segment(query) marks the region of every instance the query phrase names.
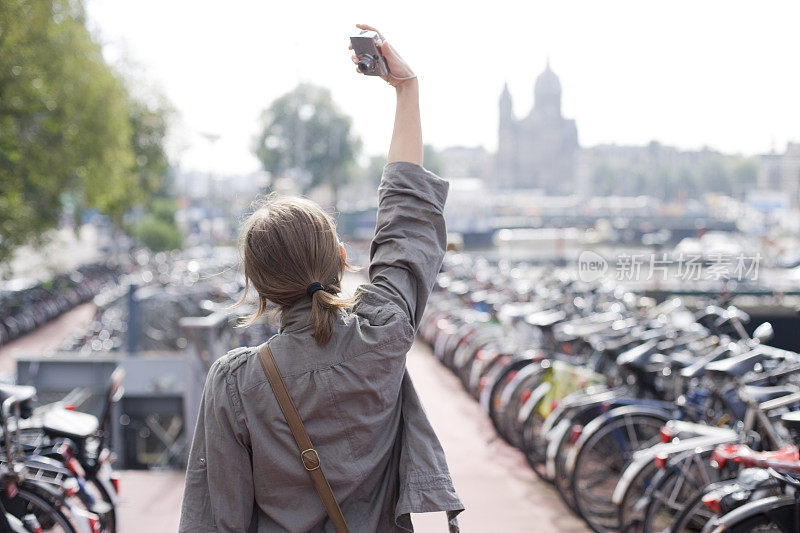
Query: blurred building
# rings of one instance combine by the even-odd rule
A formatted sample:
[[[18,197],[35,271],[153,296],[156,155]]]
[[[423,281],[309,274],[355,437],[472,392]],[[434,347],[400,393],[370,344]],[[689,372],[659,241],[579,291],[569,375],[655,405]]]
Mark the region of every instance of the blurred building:
[[[691,151],[682,150],[653,141],[644,146],[605,144],[580,149],[576,161],[576,191],[582,196],[605,195],[625,195],[629,196],[648,195],[666,198],[675,196],[679,199],[685,199],[698,172],[725,155],[707,148]]]
[[[456,146],[446,148],[438,152],[437,156],[439,160],[441,175],[445,176],[449,179],[454,178],[484,178],[490,173],[491,169],[492,157],[483,147],[471,147]]]
[[[563,117],[561,109],[562,88],[558,76],[552,71],[548,62],[546,69],[537,78],[534,89],[534,106],[525,118],[518,119],[514,116],[511,96],[506,83],[501,95],[499,105],[499,134],[494,183],[501,188],[541,189],[549,194],[566,194],[574,191],[575,181],[575,159],[578,149],[577,131],[575,121]]]
[[[724,154],[708,148],[697,150],[683,150],[654,141],[640,146],[606,144],[583,148],[579,147],[575,120],[563,118],[561,107],[562,85],[548,63],[536,80],[534,90],[534,105],[526,117],[519,119],[514,116],[512,98],[506,83],[499,99],[498,149],[484,178],[492,187],[504,190],[537,190],[549,195],[609,196],[631,196],[648,195],[681,203],[709,192],[744,195],[749,189],[747,183],[756,176],[743,178],[743,156]],[[794,205],[800,201],[800,144],[790,144],[786,154],[770,154],[762,157],[763,176],[761,188],[780,188],[791,193]],[[453,167],[465,167],[468,155],[474,162],[479,157],[475,149],[457,148],[453,153]],[[469,172],[468,177],[478,176],[477,172]]]
[[[785,153],[779,154],[774,152],[762,155],[759,160],[758,179],[758,189],[784,193],[788,198],[792,206],[800,206],[800,143],[788,143]]]

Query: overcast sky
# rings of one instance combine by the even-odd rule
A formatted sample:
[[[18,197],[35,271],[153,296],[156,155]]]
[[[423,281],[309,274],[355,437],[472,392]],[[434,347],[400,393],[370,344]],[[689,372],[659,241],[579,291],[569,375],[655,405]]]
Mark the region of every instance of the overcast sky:
[[[137,64],[137,72],[162,91],[180,113],[173,141],[175,158],[183,168],[238,173],[259,169],[250,149],[260,111],[302,80],[330,87],[335,102],[353,118],[355,130],[363,138],[365,154],[385,153],[390,139],[394,94],[380,80],[358,76],[349,58],[348,39],[358,21],[378,26],[420,76],[424,139],[438,148],[454,145],[497,147],[497,101],[505,80],[509,83],[517,116],[526,115],[532,104],[534,79],[543,70],[548,56],[563,85],[563,115],[576,119],[581,146],[603,143],[644,144],[654,139],[684,148],[710,147],[728,152],[761,153],[800,138],[800,1],[620,1],[482,2],[404,1],[340,2],[290,1],[88,0],[90,25],[104,44],[107,59]],[[222,136],[213,152],[200,134],[206,132]]]

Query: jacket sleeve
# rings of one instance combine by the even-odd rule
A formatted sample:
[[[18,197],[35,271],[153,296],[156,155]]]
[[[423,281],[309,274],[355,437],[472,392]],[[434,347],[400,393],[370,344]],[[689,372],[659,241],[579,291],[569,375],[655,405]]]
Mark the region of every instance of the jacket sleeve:
[[[443,211],[449,187],[448,183],[420,166],[409,162],[392,162],[385,166],[379,190],[379,204],[377,213],[376,232],[371,244],[369,274],[370,283],[361,288],[367,292],[372,291],[394,303],[406,313],[413,329],[417,328],[443,259],[446,247],[446,229]]]
[[[222,358],[213,364],[206,380],[199,414],[188,462],[179,531],[183,533],[210,532],[248,532],[253,515],[254,493],[249,435],[246,431],[241,406],[241,400],[233,378],[228,371],[227,358]]]

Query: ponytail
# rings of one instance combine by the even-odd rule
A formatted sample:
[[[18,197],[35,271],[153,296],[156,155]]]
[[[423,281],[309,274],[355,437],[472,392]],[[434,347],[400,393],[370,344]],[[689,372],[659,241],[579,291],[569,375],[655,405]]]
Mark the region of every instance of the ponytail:
[[[314,331],[313,337],[319,346],[325,346],[330,341],[333,330],[333,326],[337,317],[341,311],[352,307],[355,303],[354,298],[347,298],[339,296],[336,293],[340,292],[340,288],[337,283],[336,285],[326,287],[322,290],[315,290],[311,296],[312,304],[310,317],[310,321]]]

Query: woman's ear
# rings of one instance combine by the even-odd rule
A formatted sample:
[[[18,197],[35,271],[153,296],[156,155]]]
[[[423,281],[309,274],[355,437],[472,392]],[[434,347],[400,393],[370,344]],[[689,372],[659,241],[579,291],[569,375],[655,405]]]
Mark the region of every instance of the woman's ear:
[[[347,261],[347,256],[344,244],[340,243],[339,245],[341,258],[342,258],[342,262],[343,266],[342,270],[344,270],[344,265],[346,265]]]

